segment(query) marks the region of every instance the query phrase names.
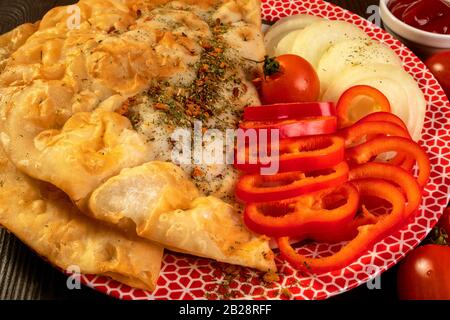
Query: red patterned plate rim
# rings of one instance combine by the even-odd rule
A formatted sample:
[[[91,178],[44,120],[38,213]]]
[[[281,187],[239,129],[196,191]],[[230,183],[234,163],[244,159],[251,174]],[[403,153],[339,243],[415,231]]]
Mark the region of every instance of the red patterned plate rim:
[[[282,17],[299,13],[310,14],[334,20],[342,20],[350,22],[363,29],[373,38],[384,43],[393,49],[403,61],[404,67],[417,81],[427,100],[427,111],[421,144],[429,154],[432,163],[431,182],[426,188],[422,205],[413,220],[400,229],[376,244],[357,261],[338,271],[311,276],[301,276],[287,264],[277,259],[277,263],[281,275],[278,283],[268,286],[263,284],[258,273],[243,268],[244,272],[236,278],[226,278],[222,265],[208,260],[176,254],[165,253],[157,289],[153,292],[132,288],[105,277],[89,275],[81,275],[81,282],[98,291],[120,299],[218,299],[222,298],[257,299],[325,299],[352,289],[374,278],[394,265],[410,251],[420,243],[437,222],[449,200],[450,170],[450,104],[441,87],[423,63],[411,51],[385,31],[357,15],[337,6],[321,0],[298,1],[286,0],[262,0],[262,15],[265,20],[274,21]],[[333,246],[321,244],[306,249],[311,254],[333,251]],[[289,290],[289,295],[279,293],[285,289]],[[227,289],[222,293],[225,281]]]

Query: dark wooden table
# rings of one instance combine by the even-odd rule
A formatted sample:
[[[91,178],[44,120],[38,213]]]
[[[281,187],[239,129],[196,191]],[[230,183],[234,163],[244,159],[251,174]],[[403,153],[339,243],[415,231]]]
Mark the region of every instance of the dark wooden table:
[[[109,298],[88,288],[84,287],[80,290],[68,290],[66,286],[66,277],[45,262],[13,236],[4,230],[0,230],[0,299],[67,299],[90,300],[105,300]],[[77,2],[69,0],[0,0],[0,34],[10,30],[16,26],[25,22],[32,22],[38,20],[51,8],[58,5],[65,5]],[[395,285],[395,276],[396,270],[395,267],[381,276],[381,290],[369,290],[365,285],[332,299],[343,300],[378,300],[391,301],[396,298]],[[364,17],[368,17],[367,9],[370,5],[378,4],[378,0],[336,0],[331,2],[337,4],[354,12]]]

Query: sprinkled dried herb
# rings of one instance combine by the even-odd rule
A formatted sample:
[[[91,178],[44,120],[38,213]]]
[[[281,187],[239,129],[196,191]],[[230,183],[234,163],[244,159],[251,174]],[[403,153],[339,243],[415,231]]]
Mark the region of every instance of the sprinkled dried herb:
[[[179,91],[175,92],[173,86],[167,82],[163,83],[155,83],[151,84],[146,93],[155,103],[149,106],[161,111],[160,119],[162,123],[190,127],[195,120],[205,120],[222,114],[226,110],[234,109],[228,105],[223,97],[223,92],[224,88],[231,84],[230,89],[236,99],[246,88],[238,89],[241,84],[241,80],[234,67],[236,63],[227,53],[229,49],[223,39],[222,35],[227,32],[230,26],[219,21],[221,20],[209,21],[210,30],[213,36],[209,39],[201,41],[202,51],[199,61],[191,66],[196,72],[195,80],[189,85],[185,87],[179,87]],[[236,120],[229,117],[224,117],[220,122],[232,122],[230,123],[224,123],[223,126],[234,127]]]

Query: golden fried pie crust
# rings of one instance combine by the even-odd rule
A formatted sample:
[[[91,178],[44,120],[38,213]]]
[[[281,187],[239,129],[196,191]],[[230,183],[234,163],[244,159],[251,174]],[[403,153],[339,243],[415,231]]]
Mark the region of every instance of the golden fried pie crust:
[[[119,110],[129,98],[143,93],[150,83],[181,76],[192,68],[192,59],[202,40],[211,37],[210,27],[196,12],[201,12],[208,17],[234,26],[226,41],[246,61],[263,59],[265,53],[261,33],[260,5],[258,0],[184,0],[180,1],[142,0],[82,0],[77,4],[80,9],[81,21],[79,28],[69,30],[67,23],[68,14],[65,7],[51,9],[38,25],[22,27],[28,38],[9,46],[11,34],[3,36],[3,49],[10,52],[0,65],[0,140],[8,157],[17,169],[35,179],[49,183],[64,191],[84,214],[173,250],[267,271],[275,271],[274,257],[266,238],[252,234],[243,225],[241,217],[231,205],[216,197],[203,195],[179,167],[169,162],[156,161],[151,155],[153,147]],[[96,249],[106,245],[107,234],[114,234],[110,229],[100,231],[99,225],[83,217],[66,203],[53,203],[43,199],[50,211],[45,223],[29,222],[35,228],[36,236],[26,238],[27,219],[15,225],[8,214],[2,223],[38,251],[43,246],[51,261],[51,246],[60,247],[59,237],[37,237],[50,219],[55,219],[55,235],[65,230],[63,220],[77,221],[79,240],[88,242],[90,236]],[[154,21],[168,17],[187,30],[181,36],[155,27]],[[29,219],[42,214],[31,210],[32,204],[15,207],[9,202],[0,205],[4,212],[13,211]],[[90,252],[85,250],[86,243],[78,249],[74,241],[71,254],[54,260],[55,265],[63,266],[75,256],[81,259]],[[124,245],[137,248],[128,252],[128,259],[138,250],[137,260],[143,258],[144,243],[123,241]],[[86,267],[86,272],[102,273],[103,261],[92,261]],[[15,196],[16,201],[30,197],[27,193],[39,194],[37,187],[32,182],[28,190]],[[249,83],[246,97],[249,101],[258,101],[256,91]],[[148,256],[156,260],[160,253],[154,246],[148,246]],[[8,165],[9,174],[20,174]],[[253,77],[243,70],[237,70],[244,76]],[[237,103],[244,106],[244,100]]]
[[[154,290],[159,274],[163,249],[143,239],[129,238],[114,228],[106,226],[80,213],[63,193],[52,186],[32,179],[17,170],[7,158],[1,147],[0,150],[0,224],[9,230],[40,255],[54,265],[65,270],[70,266],[78,266],[82,273],[90,274],[105,275],[131,286],[148,290]]]
[[[103,224],[82,214],[72,203],[65,194],[51,185],[32,179],[18,170],[7,157],[2,147],[0,147],[0,225],[6,228],[20,239],[46,260],[65,271],[72,266],[78,267],[82,273],[108,276],[130,286],[147,290],[154,290],[159,276],[163,251],[162,247],[149,242],[145,240],[127,236],[114,228]],[[2,63],[37,30],[39,23],[22,25],[10,32],[0,36],[0,58]],[[3,66],[0,62],[0,72]]]

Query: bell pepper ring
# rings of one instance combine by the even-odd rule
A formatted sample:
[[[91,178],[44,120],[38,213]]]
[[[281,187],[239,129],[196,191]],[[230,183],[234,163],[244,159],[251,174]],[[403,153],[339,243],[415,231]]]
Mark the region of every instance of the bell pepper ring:
[[[307,238],[311,234],[331,232],[337,228],[347,225],[353,218],[358,207],[359,199],[359,194],[355,187],[350,183],[346,183],[338,187],[330,188],[316,192],[285,200],[260,203],[251,203],[246,206],[244,213],[244,221],[247,227],[254,232],[268,236],[277,237],[288,236],[298,238]],[[327,205],[336,203],[335,197],[345,200],[337,207],[329,209]]]
[[[336,116],[336,109],[334,103],[330,102],[312,102],[308,103],[288,103],[259,106],[251,106],[244,109],[243,119],[246,121],[272,121],[279,120],[298,119],[312,117],[323,117]]]
[[[294,172],[282,173],[274,175],[263,175],[253,174],[243,175],[239,180],[236,187],[236,197],[245,202],[263,202],[281,200],[296,197],[306,193],[314,192],[326,188],[337,186],[347,182],[348,178],[349,167],[346,162],[342,162],[337,165],[329,169],[305,172]]]
[[[401,127],[408,133],[408,137],[412,139],[409,133],[408,129],[406,125],[401,118],[392,113],[388,112],[376,112],[367,115],[358,121],[355,125],[357,124],[369,122],[388,122],[396,125]],[[404,167],[405,169],[409,168],[409,172],[411,170],[413,165],[414,165],[414,161],[410,158],[407,159],[404,155],[398,155],[390,161],[390,163]],[[395,135],[394,133],[390,135]],[[369,136],[369,140],[371,140]]]
[[[419,207],[422,198],[421,194],[421,190],[416,180],[412,175],[401,168],[389,164],[381,163],[367,163],[358,166],[351,169],[349,176],[350,181],[367,178],[374,178],[386,180],[400,187],[407,200],[404,219],[406,222],[410,219]],[[337,229],[333,232],[318,236],[316,234],[312,240],[327,243],[334,243],[342,241],[348,241],[352,239],[356,236],[358,227],[363,225],[375,223],[381,217],[371,214],[363,205],[362,210],[362,214],[358,215],[348,226]],[[361,204],[367,204],[367,199],[361,199]],[[377,206],[380,204],[377,200],[375,205],[374,203],[371,204]]]
[[[359,120],[357,123],[366,122],[373,122],[373,121],[377,122],[381,121],[388,122],[395,124],[404,128],[404,130],[408,131],[408,129],[406,125],[401,118],[390,112],[376,112],[369,114]]]
[[[358,233],[358,229],[360,226],[377,223],[381,216],[372,213],[364,207],[364,200],[360,198],[360,203],[362,206],[361,211],[351,222],[346,225],[336,229],[331,232],[311,235],[309,240],[324,243],[336,243],[344,241],[349,241],[355,238]]]
[[[353,124],[366,115],[373,112],[390,112],[391,109],[389,101],[383,93],[375,88],[365,85],[358,85],[350,88],[342,94],[337,104],[337,110],[338,124],[339,128],[347,127]]]
[[[346,153],[347,158],[355,163],[360,164],[366,163],[370,161],[372,157],[376,156],[383,153],[394,151],[403,153],[412,158],[414,158],[418,165],[419,169],[419,173],[417,179],[419,186],[423,188],[427,183],[430,176],[431,167],[430,162],[424,150],[416,143],[408,139],[400,137],[379,137],[375,139],[364,143],[355,147],[348,149]]]
[[[399,186],[402,190],[406,197],[407,203],[405,210],[405,219],[409,219],[414,212],[418,209],[422,199],[422,195],[420,187],[415,178],[408,172],[401,168],[389,164],[372,162],[356,166],[350,169],[349,177],[350,181],[367,178],[374,178],[386,180]]]
[[[391,162],[390,160],[390,164],[394,165],[399,166],[409,172],[411,172],[416,162],[414,158],[408,157],[404,157],[403,162],[401,158],[400,157],[397,161],[397,158],[394,158]]]
[[[347,146],[353,146],[363,138],[365,137],[367,142],[381,136],[396,136],[411,139],[410,135],[407,130],[400,126],[391,122],[379,121],[366,121],[363,119],[351,126],[340,130],[339,135],[344,138]],[[405,164],[405,169],[414,164],[413,159],[401,153],[398,153],[388,161],[390,163],[401,166],[399,165]]]
[[[270,133],[272,129],[278,130],[279,136],[280,139],[293,138],[305,136],[332,134],[336,132],[337,128],[337,121],[336,117],[330,116],[321,116],[323,117],[308,118],[297,120],[272,121],[264,122],[247,121],[240,124],[240,128],[244,130],[254,130],[259,131],[263,129]]]
[[[407,200],[404,219],[405,221],[409,221],[420,205],[422,197],[420,188],[416,180],[412,175],[401,168],[389,164],[381,163],[366,163],[355,167],[350,170],[349,177],[350,181],[367,178],[374,178],[386,180],[400,187]],[[324,234],[314,234],[310,240],[326,243],[335,243],[343,241],[348,241],[352,239],[356,236],[358,227],[363,225],[375,223],[380,218],[370,213],[363,205],[362,210],[363,212],[354,219],[349,225],[341,227],[331,232]],[[361,204],[366,204],[367,199],[360,198]],[[376,205],[380,204],[378,200]]]
[[[388,112],[377,112],[366,115],[356,123],[377,122],[381,122],[379,121],[388,122],[397,125],[403,128],[408,134],[411,139],[408,129],[406,125],[401,118],[392,113]],[[392,164],[401,166],[407,170],[411,171],[414,164],[414,159],[408,158],[404,155],[398,155],[389,162]],[[367,140],[371,140],[370,138]]]
[[[390,214],[381,216],[376,223],[360,226],[356,237],[343,246],[337,253],[324,257],[312,258],[298,254],[289,242],[289,237],[278,238],[277,241],[282,257],[288,261],[294,267],[306,273],[317,273],[328,272],[343,268],[353,263],[371,247],[378,241],[387,235],[401,224],[403,220],[405,205],[405,199],[402,193],[393,185],[386,181],[378,179],[364,179],[353,182],[361,195],[379,197],[391,203],[392,207]]]
[[[235,154],[235,160],[234,165],[237,169],[247,173],[261,173],[264,168],[272,167],[275,161],[278,166],[277,173],[301,171],[312,171],[326,169],[335,166],[344,160],[344,140],[338,136],[332,135],[323,135],[319,136],[315,136],[281,140],[276,146],[270,145],[265,146],[261,144],[253,145],[237,146]],[[266,148],[265,152],[261,151]]]
[[[346,145],[352,145],[360,140],[361,138],[373,135],[385,135],[402,137],[410,139],[409,133],[402,127],[392,123],[388,122],[378,121],[374,121],[368,122],[362,121],[364,122],[358,122],[351,126],[340,130],[339,135],[345,139]]]

